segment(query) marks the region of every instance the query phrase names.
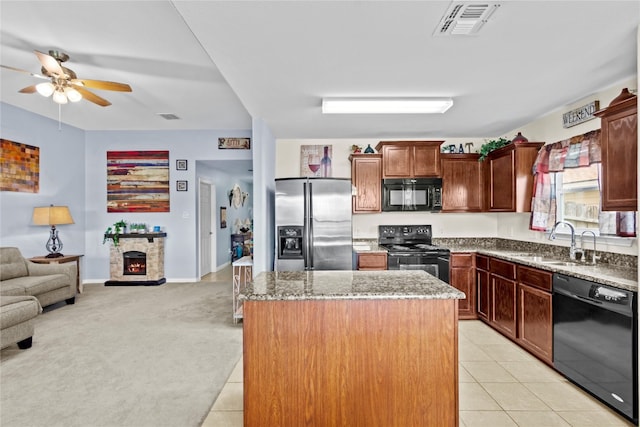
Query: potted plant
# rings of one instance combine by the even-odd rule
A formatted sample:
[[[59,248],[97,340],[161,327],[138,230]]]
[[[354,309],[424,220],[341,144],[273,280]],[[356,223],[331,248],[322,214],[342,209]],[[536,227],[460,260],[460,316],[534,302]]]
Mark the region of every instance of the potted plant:
[[[118,246],[119,240],[119,235],[124,233],[127,225],[126,221],[122,220],[114,223],[112,227],[108,227],[104,233],[103,244],[108,240],[112,240],[114,245],[114,246]],[[112,237],[108,237],[108,235],[112,235]]]
[[[510,141],[503,137],[492,140],[487,141],[486,143],[482,145],[479,152],[480,154],[479,161],[483,161],[487,156],[491,152],[495,150],[503,147],[511,143],[511,139]]]

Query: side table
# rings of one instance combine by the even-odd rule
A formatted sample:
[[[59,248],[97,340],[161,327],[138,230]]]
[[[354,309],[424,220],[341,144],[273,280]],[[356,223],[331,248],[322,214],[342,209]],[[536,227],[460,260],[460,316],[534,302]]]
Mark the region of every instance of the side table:
[[[59,264],[71,262],[76,262],[77,268],[77,292],[82,294],[83,290],[83,285],[80,279],[81,278],[80,269],[80,258],[84,255],[65,255],[60,257],[54,258],[48,258],[44,256],[40,256],[31,258],[29,260],[36,263],[43,264]]]
[[[240,293],[241,287],[252,281],[252,269],[253,261],[251,256],[245,256],[232,263],[233,283],[233,317],[234,323],[237,323],[238,319],[242,319],[243,315],[242,306],[238,300],[238,294]]]

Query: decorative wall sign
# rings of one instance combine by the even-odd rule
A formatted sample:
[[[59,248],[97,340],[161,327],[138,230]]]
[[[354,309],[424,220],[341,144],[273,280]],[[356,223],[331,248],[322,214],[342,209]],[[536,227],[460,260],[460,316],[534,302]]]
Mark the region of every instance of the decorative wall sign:
[[[180,159],[176,160],[176,170],[188,170],[188,160],[183,159]]]
[[[107,151],[107,212],[170,212],[169,161],[169,151]]]
[[[0,139],[0,191],[5,191],[39,193],[39,147],[24,144],[4,139]]]
[[[180,181],[176,181],[176,191],[188,191],[188,181],[184,180],[178,180]]]
[[[563,114],[563,127],[568,128],[596,118],[594,113],[599,110],[599,100],[595,100],[588,104],[567,112]]]
[[[220,207],[220,228],[227,228],[227,218],[226,207]]]
[[[332,177],[332,172],[331,163],[332,149],[332,145],[302,145],[300,151],[300,177]]]
[[[250,149],[250,138],[218,138],[219,143],[218,144],[218,149]]]

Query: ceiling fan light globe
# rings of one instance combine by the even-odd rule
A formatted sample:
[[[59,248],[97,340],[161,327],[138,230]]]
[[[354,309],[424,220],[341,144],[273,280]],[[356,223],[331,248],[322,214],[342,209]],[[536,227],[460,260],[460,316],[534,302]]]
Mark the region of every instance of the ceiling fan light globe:
[[[82,95],[78,91],[73,88],[69,87],[68,87],[66,88],[65,88],[64,92],[69,101],[74,102],[78,102],[82,99]]]
[[[41,95],[45,97],[48,97],[52,95],[55,89],[53,84],[50,82],[42,82],[44,83],[37,84],[36,87],[37,92]]]
[[[59,104],[66,104],[68,101],[67,97],[63,91],[57,90],[53,93],[53,101]]]

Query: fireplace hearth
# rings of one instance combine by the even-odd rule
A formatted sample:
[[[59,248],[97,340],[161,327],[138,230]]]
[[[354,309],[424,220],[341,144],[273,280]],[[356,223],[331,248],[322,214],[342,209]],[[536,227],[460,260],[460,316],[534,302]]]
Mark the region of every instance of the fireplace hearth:
[[[166,282],[164,275],[164,239],[167,233],[120,234],[118,247],[112,244],[110,250],[110,279],[104,283],[108,286],[139,285],[160,285]]]

